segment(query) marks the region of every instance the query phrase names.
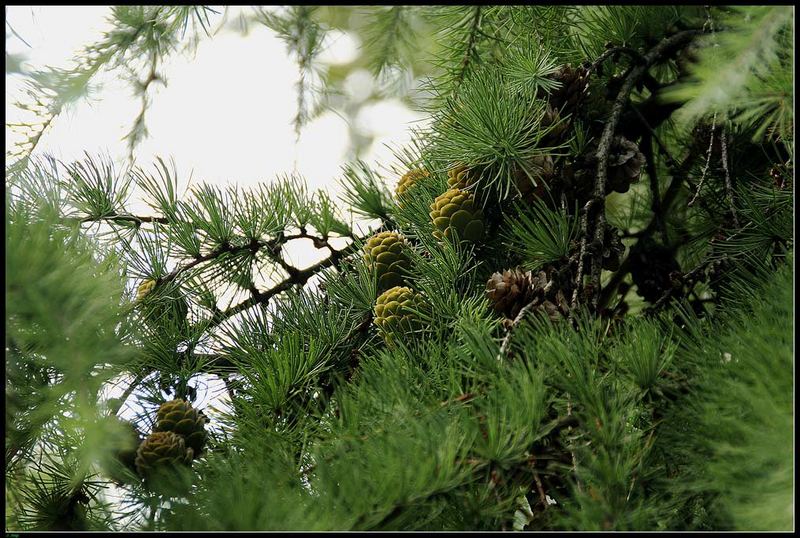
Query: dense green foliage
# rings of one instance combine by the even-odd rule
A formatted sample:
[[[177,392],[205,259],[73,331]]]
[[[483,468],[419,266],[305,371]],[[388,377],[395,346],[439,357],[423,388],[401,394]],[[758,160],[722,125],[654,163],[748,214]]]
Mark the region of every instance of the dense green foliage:
[[[315,63],[327,30],[338,28],[364,35],[365,50],[349,69],[364,65],[384,79],[426,75],[419,103],[432,122],[396,154],[402,165],[388,178],[356,160],[343,169],[341,201],[307,189],[301,177],[283,176],[250,190],[203,184],[181,193],[173,167],[164,161],[120,170],[93,155],[72,164],[31,156],[37,136],[6,172],[6,529],[35,530],[416,530],[791,530],[793,526],[793,166],[792,7],[511,6],[328,8],[294,7],[281,10],[256,9],[247,24],[265,24],[283,38],[302,72],[298,92],[298,130],[318,106],[333,106],[343,72],[320,73]],[[115,7],[115,31],[87,50],[74,72],[30,75],[48,122],[86,87],[95,72],[137,59],[153,75],[160,58],[202,37],[184,35],[191,23],[206,29],[215,19],[207,8]],[[135,473],[110,472],[132,435],[116,417],[124,415],[153,446],[158,406],[177,398],[199,405],[198,391],[214,382],[227,409],[210,411],[204,438],[203,416],[177,402],[204,450],[182,456],[184,440],[171,432],[164,460],[177,461],[172,488],[158,488]],[[404,286],[402,310],[380,281],[370,236],[387,231],[403,253],[390,282]],[[310,242],[327,257],[300,269],[287,261],[286,246],[296,241]],[[522,287],[501,287],[524,272],[486,282],[494,273],[516,267],[536,272]],[[133,215],[127,206],[134,185],[145,192],[152,215]],[[393,187],[409,170],[422,170],[399,202]],[[145,135],[146,84],[130,147]],[[501,293],[517,314],[505,319],[491,303]],[[374,229],[362,237],[346,214],[370,219]],[[468,196],[440,198],[461,177]],[[154,448],[140,469],[163,464]],[[465,233],[461,222],[480,222],[482,233]]]

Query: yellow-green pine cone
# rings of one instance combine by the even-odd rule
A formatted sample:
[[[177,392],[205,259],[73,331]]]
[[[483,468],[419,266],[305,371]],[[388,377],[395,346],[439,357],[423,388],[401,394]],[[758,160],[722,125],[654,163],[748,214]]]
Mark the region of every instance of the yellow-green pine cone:
[[[479,242],[484,237],[484,224],[482,210],[476,204],[474,196],[470,192],[457,188],[453,188],[438,196],[430,206],[430,216],[434,226],[434,235],[438,238],[446,237],[450,239],[455,231],[460,240]]]
[[[410,288],[403,286],[395,286],[382,293],[377,299],[375,307],[375,317],[374,322],[378,327],[386,342],[391,345],[396,338],[405,333],[413,332],[421,327],[420,321],[416,312],[420,310],[423,304],[422,296]]]
[[[137,291],[137,300],[138,306],[148,320],[158,323],[168,320],[175,322],[180,326],[186,326],[188,311],[188,302],[181,292],[180,288],[173,282],[159,282],[149,278],[141,284]]]
[[[186,446],[192,449],[194,457],[200,456],[206,440],[206,432],[205,428],[206,418],[195,409],[186,400],[176,399],[164,403],[158,408],[154,432],[172,432],[183,437]]]
[[[153,432],[142,442],[137,451],[135,462],[137,472],[146,480],[164,472],[168,472],[182,466],[189,466],[194,455],[192,449],[187,447],[183,438],[175,433],[170,431]]]
[[[146,279],[148,280],[143,281],[137,289],[137,293],[136,300],[140,301],[155,288],[156,284],[156,280],[150,279]]]
[[[448,179],[447,183],[449,188],[456,188],[464,190],[471,186],[473,179],[471,176],[470,171],[465,165],[458,165],[448,171]]]
[[[429,176],[429,172],[427,170],[416,168],[418,169],[412,169],[401,177],[397,185],[395,192],[399,202],[402,202],[404,195],[412,189],[421,179]]]
[[[375,270],[377,277],[378,289],[383,290],[403,284],[404,280],[403,273],[410,268],[410,260],[408,252],[409,245],[403,236],[396,232],[390,231],[383,231],[369,238],[364,247],[364,259],[370,268]]]

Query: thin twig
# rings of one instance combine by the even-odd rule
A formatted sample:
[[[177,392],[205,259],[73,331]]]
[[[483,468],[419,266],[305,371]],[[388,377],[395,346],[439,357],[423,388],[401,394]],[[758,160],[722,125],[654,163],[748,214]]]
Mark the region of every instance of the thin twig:
[[[507,354],[514,328],[520,323],[523,318],[533,307],[536,302],[536,299],[523,307],[511,323],[509,327],[507,328],[506,333],[502,342],[496,359],[499,361],[503,360]]]
[[[717,113],[715,112],[713,117],[710,138],[709,145],[706,157],[706,162],[701,174],[701,179],[698,184],[697,189],[692,199],[687,203],[688,207],[692,207],[697,199],[706,177],[710,162],[713,147],[716,124]]]
[[[724,127],[721,131],[720,139],[721,145],[721,160],[725,176],[726,194],[729,207],[735,226],[738,227],[739,223],[734,203],[733,194],[733,189],[728,164],[727,137]]]
[[[575,477],[577,489],[582,494],[582,487],[581,482],[577,475],[577,459],[574,451],[570,446],[569,451],[571,456],[572,466],[572,472]],[[571,398],[567,394],[567,415],[569,418],[572,414]],[[568,433],[572,431],[572,427],[570,424],[568,427]]]
[[[476,36],[480,29],[481,14],[482,6],[476,6],[471,25],[470,32],[464,56],[461,62],[459,73],[456,79],[455,87],[456,91],[464,79],[472,55],[475,48]]]

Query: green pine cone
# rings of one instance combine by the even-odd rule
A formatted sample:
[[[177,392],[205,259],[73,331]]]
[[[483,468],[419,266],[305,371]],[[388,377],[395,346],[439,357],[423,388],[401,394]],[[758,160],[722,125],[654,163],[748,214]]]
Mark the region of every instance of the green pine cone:
[[[405,194],[411,190],[421,179],[429,176],[428,170],[420,169],[412,169],[401,177],[396,188],[395,192],[399,202],[402,206],[402,200]]]
[[[446,237],[451,238],[455,232],[460,240],[479,242],[484,237],[484,224],[482,210],[476,205],[474,196],[469,192],[456,188],[452,188],[436,198],[430,206],[430,216],[435,228],[433,233],[438,238]]]
[[[174,320],[179,326],[183,327],[187,326],[188,304],[186,298],[181,294],[180,289],[174,282],[162,283],[152,279],[147,279],[138,287],[136,300],[146,319],[156,323],[160,323],[166,320]]]
[[[417,312],[422,308],[424,303],[421,295],[408,287],[395,286],[384,292],[377,298],[375,309],[375,317],[374,322],[378,327],[386,342],[391,345],[395,339],[403,334],[417,331],[422,327]]]
[[[453,188],[464,190],[471,186],[473,178],[471,177],[470,170],[464,165],[458,165],[448,171],[448,187],[452,189]]]
[[[154,432],[172,432],[182,437],[187,447],[192,448],[194,458],[200,455],[206,440],[205,422],[206,418],[195,409],[186,400],[176,399],[164,403],[158,408]]]
[[[376,271],[379,291],[403,284],[404,279],[403,273],[410,269],[410,260],[406,249],[410,248],[404,237],[396,232],[384,231],[369,238],[364,247],[364,259],[369,267]]]
[[[140,285],[137,290],[136,300],[141,301],[146,296],[155,288],[157,281],[152,279],[145,279]]]
[[[153,432],[142,442],[137,451],[135,462],[137,471],[146,481],[160,474],[168,474],[170,470],[176,469],[180,466],[190,466],[193,456],[193,450],[187,447],[182,437],[170,431]]]

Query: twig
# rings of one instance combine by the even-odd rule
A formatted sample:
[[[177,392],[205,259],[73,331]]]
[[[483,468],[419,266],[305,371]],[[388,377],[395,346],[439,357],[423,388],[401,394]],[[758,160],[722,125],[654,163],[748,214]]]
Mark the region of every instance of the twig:
[[[734,203],[732,186],[728,163],[727,138],[724,127],[721,131],[721,147],[722,153],[721,157],[723,170],[725,175],[726,195],[730,210],[735,226],[738,227],[739,223]]]
[[[645,60],[641,53],[629,47],[621,46],[615,46],[605,50],[589,67],[587,70],[587,77],[599,67],[607,59],[616,54],[623,53],[627,55],[632,59],[634,63],[644,63]]]
[[[577,476],[577,461],[574,450],[570,446],[569,451],[571,456],[572,466],[572,473],[575,475],[576,485],[579,492],[582,493],[582,487],[580,479]],[[568,417],[572,415],[571,399],[567,395],[567,415]],[[573,426],[569,425],[568,428],[568,432],[571,432]]]
[[[706,156],[706,162],[701,174],[701,179],[698,184],[697,189],[692,199],[687,203],[688,207],[692,207],[697,199],[706,177],[710,162],[713,147],[716,124],[717,113],[715,112],[713,117],[710,138],[709,145]]]
[[[654,214],[653,219],[666,239],[667,233],[666,225],[664,221],[664,215],[661,208],[661,201],[654,154],[652,144],[653,140],[652,135],[648,135],[643,138],[642,150],[646,159],[646,169],[652,194],[651,208]]]
[[[674,166],[676,162],[670,153],[668,149],[636,105],[631,102],[631,108],[637,116],[652,138],[657,144],[662,153],[665,157],[668,166]]]
[[[212,317],[205,330],[214,328],[227,319],[258,304],[266,304],[277,294],[287,290],[296,285],[303,285],[314,275],[324,269],[333,266],[337,266],[340,260],[356,251],[358,243],[354,242],[339,251],[333,250],[329,257],[314,265],[304,270],[299,270],[294,274],[270,289],[253,295],[249,298],[227,309]]]
[[[120,397],[121,398],[116,399],[116,402],[109,406],[110,415],[117,415],[130,395],[132,394],[142,381],[150,373],[141,373],[137,374]]]
[[[467,44],[464,56],[461,62],[459,73],[456,79],[455,89],[458,89],[464,78],[470,62],[470,58],[475,48],[476,36],[480,29],[481,11],[483,6],[476,6],[471,25],[469,38]]]
[[[501,361],[507,354],[514,328],[520,323],[523,318],[533,307],[536,301],[535,299],[523,307],[511,323],[511,325],[507,328],[506,333],[500,347],[496,360]]]
[[[532,461],[531,465],[534,479],[539,495],[540,500],[541,504],[542,502],[543,510],[547,509],[549,505],[547,501],[547,496],[545,492],[540,478],[538,473],[535,469],[535,457],[532,456]]]

